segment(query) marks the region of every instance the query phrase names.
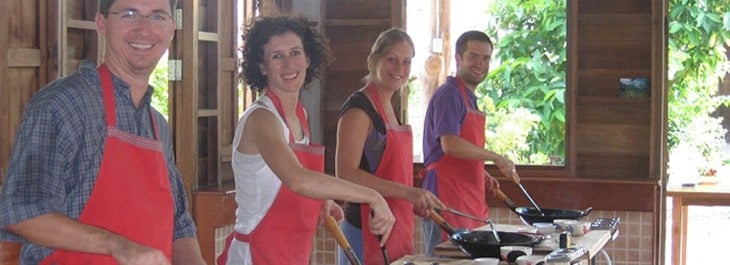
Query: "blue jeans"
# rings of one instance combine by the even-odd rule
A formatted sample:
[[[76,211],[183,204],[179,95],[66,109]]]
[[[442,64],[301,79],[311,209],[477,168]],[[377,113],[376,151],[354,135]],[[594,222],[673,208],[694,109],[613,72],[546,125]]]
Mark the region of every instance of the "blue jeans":
[[[364,262],[363,257],[363,245],[362,230],[354,226],[346,221],[344,221],[340,226],[340,228],[350,244],[356,254],[356,255],[361,262]],[[349,265],[350,263],[342,248],[338,246],[338,265]]]
[[[433,256],[433,250],[436,246],[444,241],[442,238],[442,232],[441,227],[437,225],[434,221],[430,219],[422,219],[421,223],[422,225],[422,239],[423,247],[424,251],[427,256]]]

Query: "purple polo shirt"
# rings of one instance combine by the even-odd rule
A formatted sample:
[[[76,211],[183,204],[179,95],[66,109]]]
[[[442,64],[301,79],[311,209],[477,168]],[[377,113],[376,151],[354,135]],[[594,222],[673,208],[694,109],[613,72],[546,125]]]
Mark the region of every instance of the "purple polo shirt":
[[[449,75],[444,83],[436,90],[429,103],[426,111],[423,134],[424,167],[439,160],[444,154],[440,142],[440,137],[445,134],[459,135],[467,112],[459,87],[455,78]],[[431,170],[427,172],[423,187],[438,195],[438,193],[435,176],[435,171]],[[476,109],[476,97],[471,91],[467,89],[467,94],[472,108]]]

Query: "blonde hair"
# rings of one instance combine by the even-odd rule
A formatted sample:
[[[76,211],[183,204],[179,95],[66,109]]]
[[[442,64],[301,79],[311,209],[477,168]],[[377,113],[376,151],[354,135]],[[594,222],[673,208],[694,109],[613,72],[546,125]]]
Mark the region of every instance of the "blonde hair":
[[[391,28],[391,29],[381,32],[371,48],[371,51],[367,59],[367,63],[369,74],[363,78],[364,83],[368,83],[375,79],[377,73],[378,61],[390,52],[395,44],[406,41],[415,52],[415,48],[412,39],[405,31],[397,28]]]

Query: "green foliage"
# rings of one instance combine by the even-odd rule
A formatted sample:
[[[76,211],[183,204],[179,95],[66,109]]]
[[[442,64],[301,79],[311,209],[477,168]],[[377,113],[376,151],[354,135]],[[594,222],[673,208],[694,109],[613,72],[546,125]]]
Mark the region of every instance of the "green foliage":
[[[529,131],[522,143],[498,140],[503,137],[510,138],[512,133],[501,125],[490,121],[490,136],[487,145],[490,150],[503,150],[517,156],[514,161],[521,164],[538,163],[535,159],[542,160],[546,157],[557,157],[562,161],[565,155],[565,130],[566,48],[566,0],[495,0],[488,12],[496,15],[485,31],[492,39],[495,45],[492,65],[494,66],[487,78],[477,89],[477,94],[480,98],[480,106],[489,113],[490,119],[494,116],[522,120],[523,126],[518,127]],[[533,116],[538,117],[535,126],[530,125]]]
[[[702,139],[714,139],[724,136],[724,130],[709,130],[702,134],[697,134],[696,119],[707,117],[722,104],[730,105],[730,99],[726,96],[716,96],[719,81],[723,78],[730,68],[725,52],[726,47],[730,44],[730,6],[726,0],[670,0],[668,57],[669,79],[668,108],[669,132],[668,143],[670,151],[682,143],[695,143],[694,149],[703,151],[699,152],[706,160],[711,159],[718,154],[718,150],[723,148],[725,144],[717,144],[717,141],[707,141]],[[704,126],[718,127],[721,121],[717,120],[704,120]]]
[[[168,104],[169,106],[168,95],[169,97],[168,88],[168,79],[167,75],[168,71],[168,67],[166,58],[163,58],[159,63],[153,72],[149,82],[150,85],[154,88],[152,96],[152,100],[151,105],[163,115],[167,120],[169,116],[169,111]]]

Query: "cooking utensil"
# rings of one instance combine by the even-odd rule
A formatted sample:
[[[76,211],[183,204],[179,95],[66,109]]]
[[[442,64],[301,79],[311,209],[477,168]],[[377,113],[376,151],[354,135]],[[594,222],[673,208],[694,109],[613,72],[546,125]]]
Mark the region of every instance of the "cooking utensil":
[[[468,254],[473,258],[484,257],[491,257],[500,258],[500,248],[503,246],[523,246],[532,247],[540,242],[544,237],[537,237],[519,233],[498,231],[498,235],[501,239],[501,241],[497,241],[493,233],[489,231],[474,230],[472,231],[464,231],[456,233],[450,236],[451,241],[457,244],[461,250]]]
[[[542,209],[542,212],[538,212],[535,208],[525,207],[517,207],[514,211],[520,216],[521,220],[527,224],[531,225],[537,222],[548,222],[552,223],[556,219],[568,219],[579,220],[588,215],[592,211],[592,207],[588,207],[587,209],[583,210],[561,209]]]
[[[384,245],[380,247],[383,258],[385,262],[385,264],[390,264],[390,259],[385,245]],[[382,235],[377,235],[378,242],[381,242],[382,240]],[[374,215],[374,212],[372,210],[370,211],[371,219]]]
[[[343,249],[345,254],[349,261],[353,265],[363,265],[357,257],[354,250],[338,225],[336,220],[331,216],[327,216],[325,220],[325,225],[329,232],[333,235],[339,246]]]
[[[533,236],[520,233],[506,232],[497,232],[492,225],[492,231],[471,231],[463,229],[455,229],[449,225],[447,221],[435,211],[431,211],[429,217],[449,235],[450,240],[460,247],[465,253],[469,254],[472,258],[483,257],[491,257],[500,258],[499,250],[501,246],[514,245],[533,246],[542,240],[545,236]]]
[[[513,177],[512,175],[513,182],[515,182],[521,190],[523,193],[531,203],[538,211],[539,212],[544,215],[543,211],[540,208],[532,197],[527,191],[518,176],[516,176],[517,173],[515,169],[513,169],[512,172]]]
[[[539,212],[536,208],[521,207],[517,207],[515,203],[501,191],[498,187],[496,190],[497,197],[508,207],[519,216],[524,223],[530,225],[537,222],[547,222],[552,223],[556,219],[570,219],[579,220],[587,215],[592,211],[592,207],[588,207],[587,209],[582,211],[578,210],[564,209],[542,209]]]
[[[457,232],[446,222],[444,218],[434,211],[430,211],[429,216],[432,220],[444,230],[450,237],[452,235]]]
[[[381,252],[383,256],[385,263],[386,264],[390,264],[390,259],[385,246],[384,244],[382,247],[381,245]],[[377,236],[379,243],[382,239],[382,235],[377,235]]]
[[[452,228],[444,218],[434,211],[431,211],[429,215],[430,215],[431,219],[435,222],[450,236],[451,236],[456,233],[456,230]],[[488,220],[486,222],[490,227],[495,239],[499,243],[501,240],[494,226],[493,222],[492,222]],[[465,231],[468,229],[460,229],[460,231]],[[468,214],[463,213],[466,215]]]
[[[447,212],[458,216],[477,221],[482,222],[486,224],[488,224],[491,222],[488,220],[482,219],[472,215],[462,212],[452,208],[448,208],[448,207],[444,209],[438,209],[438,210]]]

